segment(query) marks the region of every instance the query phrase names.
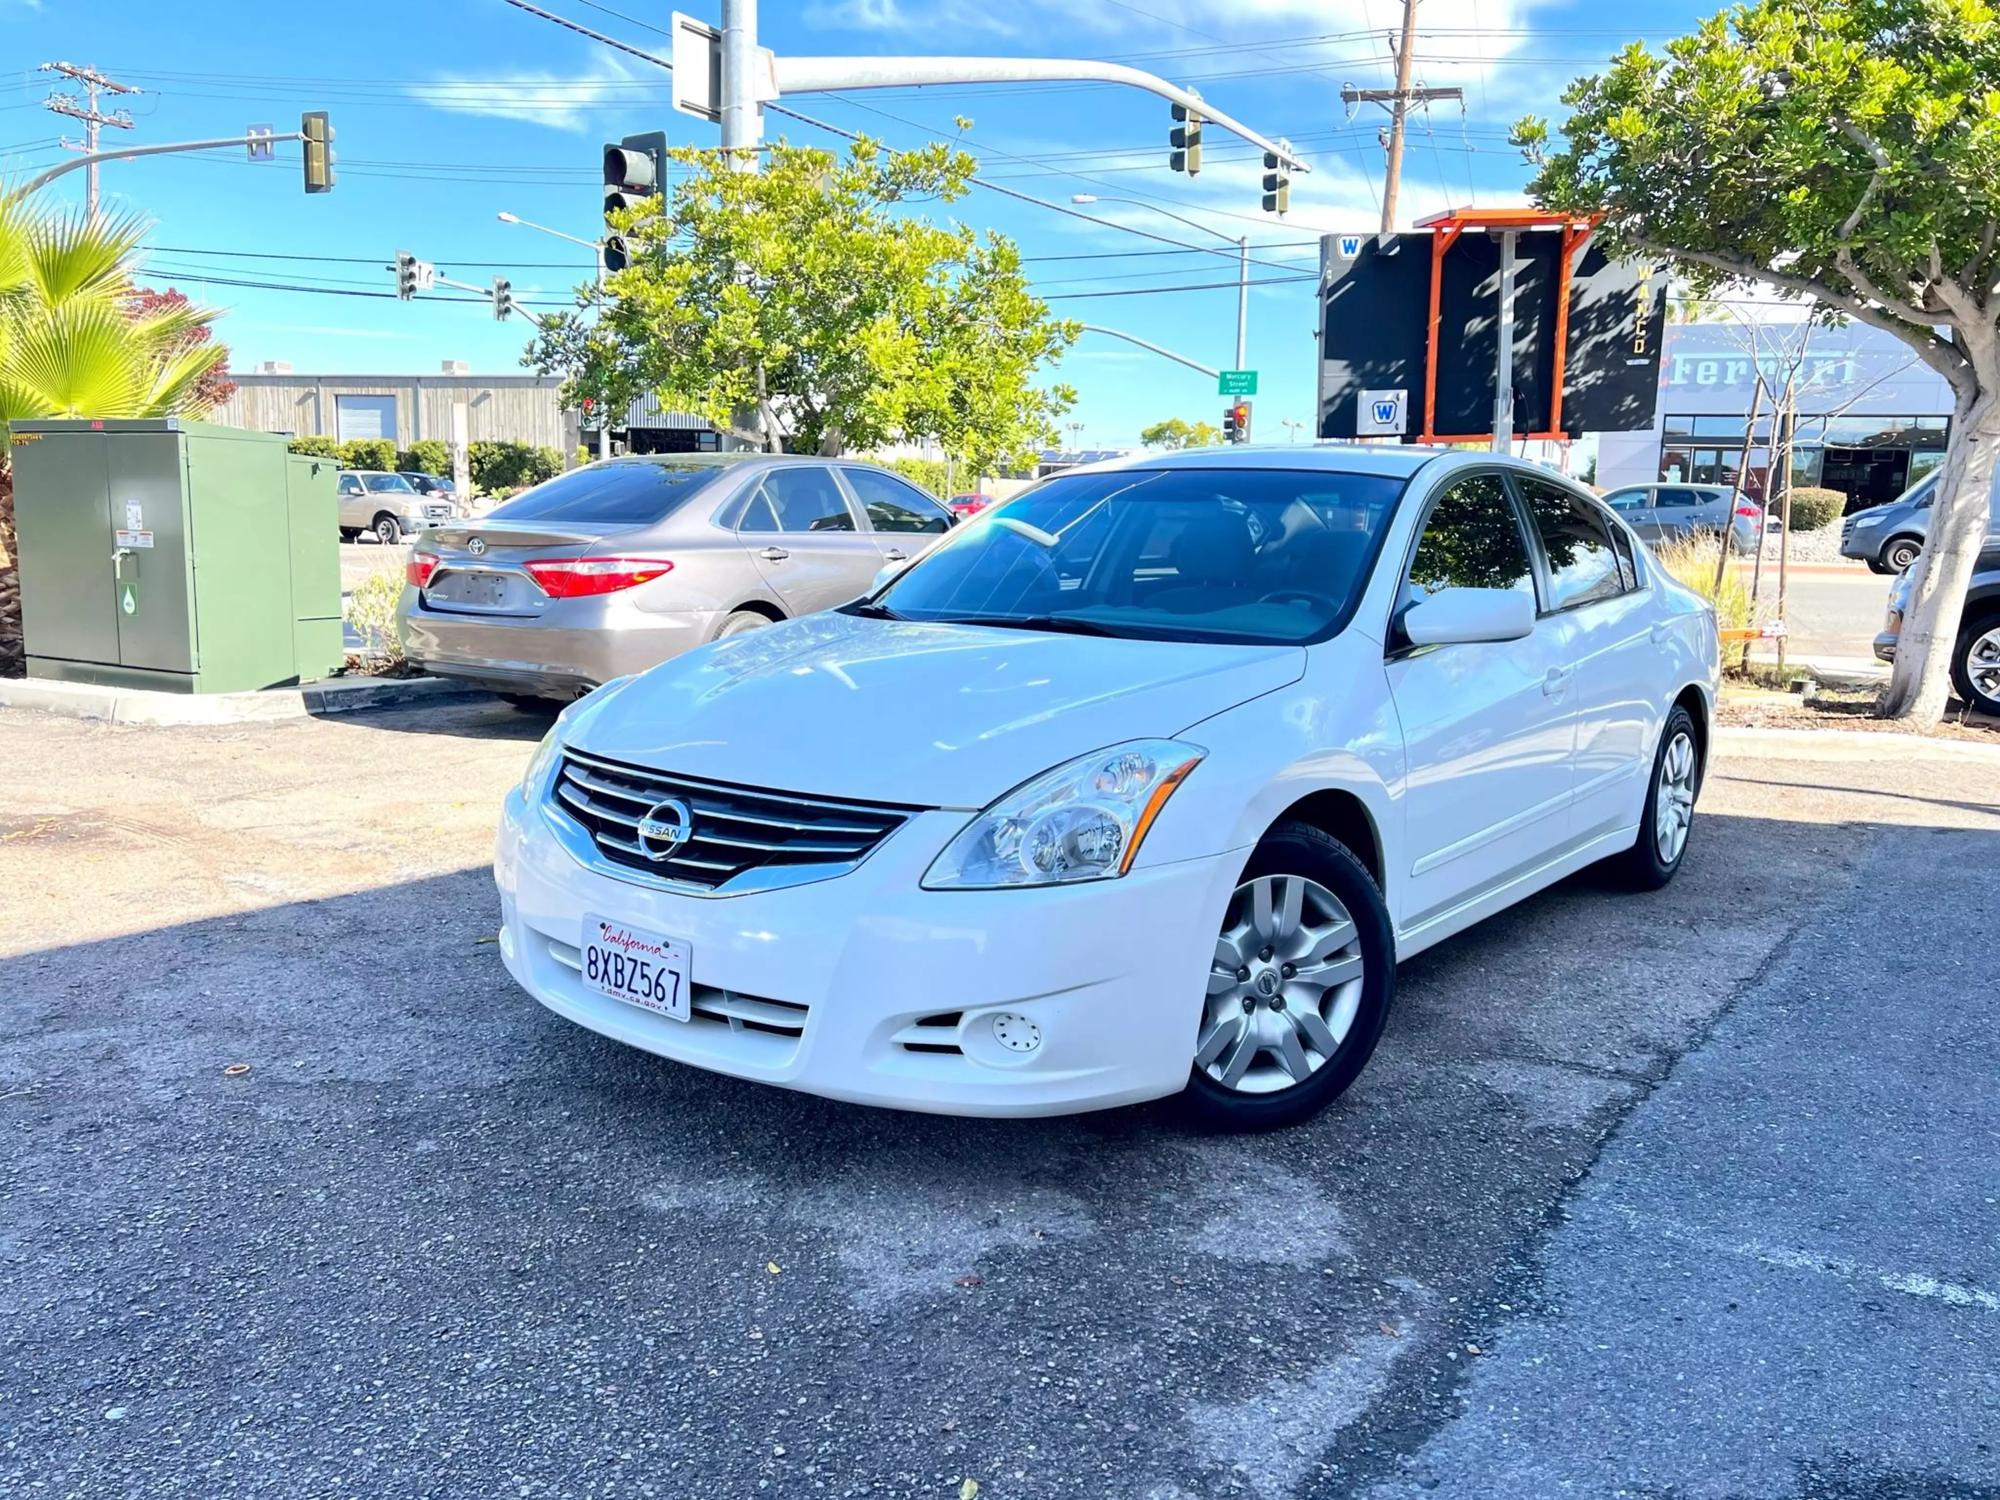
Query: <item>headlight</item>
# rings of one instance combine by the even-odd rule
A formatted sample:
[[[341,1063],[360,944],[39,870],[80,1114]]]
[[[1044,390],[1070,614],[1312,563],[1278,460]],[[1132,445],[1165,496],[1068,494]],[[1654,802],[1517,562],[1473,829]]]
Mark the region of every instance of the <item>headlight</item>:
[[[1011,791],[980,813],[936,859],[922,882],[925,889],[970,889],[1049,885],[1118,877],[1128,870],[1150,826],[1170,795],[1207,753],[1199,747],[1167,740],[1146,740],[1110,747],[1055,767]]]
[[[1879,511],[1865,511],[1853,517],[1853,523],[1856,528],[1871,527],[1879,524],[1886,519],[1886,513]]]
[[[524,797],[530,800],[537,798],[561,750],[558,734],[559,721],[545,735],[535,749],[525,769],[520,782],[520,789]]]

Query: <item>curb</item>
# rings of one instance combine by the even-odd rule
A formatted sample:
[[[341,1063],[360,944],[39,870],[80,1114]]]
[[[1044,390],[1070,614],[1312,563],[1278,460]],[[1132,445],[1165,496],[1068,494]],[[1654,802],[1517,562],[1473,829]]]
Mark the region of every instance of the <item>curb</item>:
[[[1910,757],[1990,765],[2000,770],[2000,742],[1989,744],[1967,740],[1888,731],[1764,728],[1720,726],[1713,731],[1714,752],[1719,761],[1734,757],[1821,761],[1882,760],[1892,757]]]
[[[46,679],[0,679],[0,710],[24,710],[125,725],[162,726],[221,725],[271,722],[488,697],[485,690],[445,679],[420,677],[404,679],[336,679],[317,684],[234,693],[199,695],[65,682]]]

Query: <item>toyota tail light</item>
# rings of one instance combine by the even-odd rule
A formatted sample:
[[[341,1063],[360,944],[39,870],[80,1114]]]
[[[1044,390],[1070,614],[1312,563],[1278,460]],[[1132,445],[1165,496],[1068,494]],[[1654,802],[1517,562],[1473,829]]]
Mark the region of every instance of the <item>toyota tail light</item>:
[[[1753,519],[1760,517],[1763,513],[1759,507],[1747,501],[1738,502],[1734,512],[1736,516]]]
[[[571,598],[606,594],[634,587],[665,575],[672,570],[673,562],[663,559],[621,556],[598,556],[581,558],[537,560],[525,563],[526,570],[552,599]]]
[[[432,553],[419,551],[412,553],[406,563],[406,582],[419,590],[426,588],[440,564],[440,557]]]

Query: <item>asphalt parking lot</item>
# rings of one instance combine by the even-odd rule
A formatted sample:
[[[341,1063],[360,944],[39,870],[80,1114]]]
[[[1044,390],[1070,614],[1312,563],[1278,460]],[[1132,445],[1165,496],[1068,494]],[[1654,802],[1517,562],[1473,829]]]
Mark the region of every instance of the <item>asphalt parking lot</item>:
[[[1744,740],[1714,771],[1682,877],[1667,892],[1633,897],[1587,873],[1406,965],[1387,1037],[1361,1084],[1314,1125],[1267,1138],[1195,1135],[1164,1105],[1051,1122],[976,1122],[867,1111],[716,1078],[622,1048],[546,1014],[511,986],[491,941],[498,911],[487,870],[494,808],[546,721],[480,704],[233,729],[134,729],[0,712],[0,1321],[0,1493],[42,1496],[923,1496],[1044,1497],[1375,1496],[2000,1497],[2000,1097],[1992,1040],[2000,1026],[2000,764],[1978,752]]]

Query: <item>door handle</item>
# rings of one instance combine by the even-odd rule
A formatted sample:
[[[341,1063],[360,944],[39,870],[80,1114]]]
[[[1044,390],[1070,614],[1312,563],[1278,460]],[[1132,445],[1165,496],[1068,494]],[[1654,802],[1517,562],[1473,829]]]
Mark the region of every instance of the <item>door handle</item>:
[[[122,579],[122,561],[134,555],[133,549],[122,547],[114,548],[111,558],[114,568],[114,579]]]
[[[907,560],[908,554],[899,549],[893,549],[885,552],[884,557],[886,561],[899,562]]]
[[[1574,667],[1552,667],[1546,672],[1542,685],[1542,690],[1545,696],[1556,697],[1561,695],[1574,671]]]
[[[763,559],[775,562],[787,559],[789,554],[786,550],[776,546],[767,546],[761,550],[760,555]]]

